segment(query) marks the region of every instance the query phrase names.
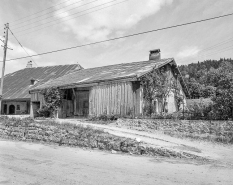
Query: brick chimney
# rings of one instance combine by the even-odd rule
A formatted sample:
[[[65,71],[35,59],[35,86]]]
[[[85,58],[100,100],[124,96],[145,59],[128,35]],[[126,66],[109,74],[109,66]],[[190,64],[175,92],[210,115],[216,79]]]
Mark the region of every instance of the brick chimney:
[[[32,65],[32,61],[29,61],[27,64],[26,68],[32,68],[33,66]]]
[[[161,59],[160,49],[155,49],[150,51],[149,60],[157,60]]]

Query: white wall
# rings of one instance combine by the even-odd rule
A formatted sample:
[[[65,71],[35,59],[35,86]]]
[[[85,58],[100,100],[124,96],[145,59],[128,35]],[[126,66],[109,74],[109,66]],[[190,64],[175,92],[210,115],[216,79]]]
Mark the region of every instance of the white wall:
[[[7,107],[7,114],[9,114],[9,109],[10,105],[14,105],[15,107],[15,113],[16,115],[25,114],[25,112],[28,112],[29,115],[29,107],[27,107],[27,102],[25,102],[27,101],[23,102],[19,101],[21,102],[15,101],[8,101],[10,102],[6,101],[8,102],[3,102],[2,107],[2,111],[4,110],[4,106],[6,103]],[[17,105],[19,105],[20,110],[17,110]]]

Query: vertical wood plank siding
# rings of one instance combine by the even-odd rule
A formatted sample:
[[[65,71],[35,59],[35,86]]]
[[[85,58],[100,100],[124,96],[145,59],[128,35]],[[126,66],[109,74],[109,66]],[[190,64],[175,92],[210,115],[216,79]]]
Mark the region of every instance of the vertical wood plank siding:
[[[41,106],[45,104],[44,96],[40,93],[36,92],[38,93],[32,93],[31,96],[31,101],[34,102],[40,102],[40,104]]]
[[[135,88],[132,82],[118,82],[120,83],[115,83],[103,85],[95,86],[91,88],[89,96],[89,114],[93,116],[97,116],[102,114],[115,115],[119,115],[123,116],[128,115],[137,115],[141,109],[137,106],[140,106],[140,98],[138,88]]]

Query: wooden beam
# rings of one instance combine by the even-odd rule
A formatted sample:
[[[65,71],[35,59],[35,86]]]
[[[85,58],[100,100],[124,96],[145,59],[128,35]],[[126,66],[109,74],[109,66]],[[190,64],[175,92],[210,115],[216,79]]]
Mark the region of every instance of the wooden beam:
[[[76,108],[77,110],[76,105],[77,99],[76,94],[74,88],[72,88],[72,90],[74,97],[74,116],[76,113]]]

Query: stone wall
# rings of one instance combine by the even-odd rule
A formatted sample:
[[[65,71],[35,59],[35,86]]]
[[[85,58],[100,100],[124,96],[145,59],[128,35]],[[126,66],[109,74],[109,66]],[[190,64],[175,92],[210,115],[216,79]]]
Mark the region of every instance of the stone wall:
[[[49,125],[44,122],[40,122],[38,123],[25,119],[26,121],[19,120],[13,119],[14,121],[9,120],[11,119],[2,119],[0,123],[0,136],[1,138],[17,140],[36,142],[41,142],[54,143],[60,145],[76,146],[79,147],[96,148],[102,150],[108,150],[116,152],[121,152],[139,155],[160,156],[166,157],[181,158],[191,158],[195,159],[206,160],[204,158],[194,155],[183,152],[174,151],[166,148],[158,147],[151,146],[141,142],[131,139],[117,136],[104,132],[105,131],[95,129],[91,127],[86,127],[78,125],[66,124],[62,124],[54,123],[57,125]]]

